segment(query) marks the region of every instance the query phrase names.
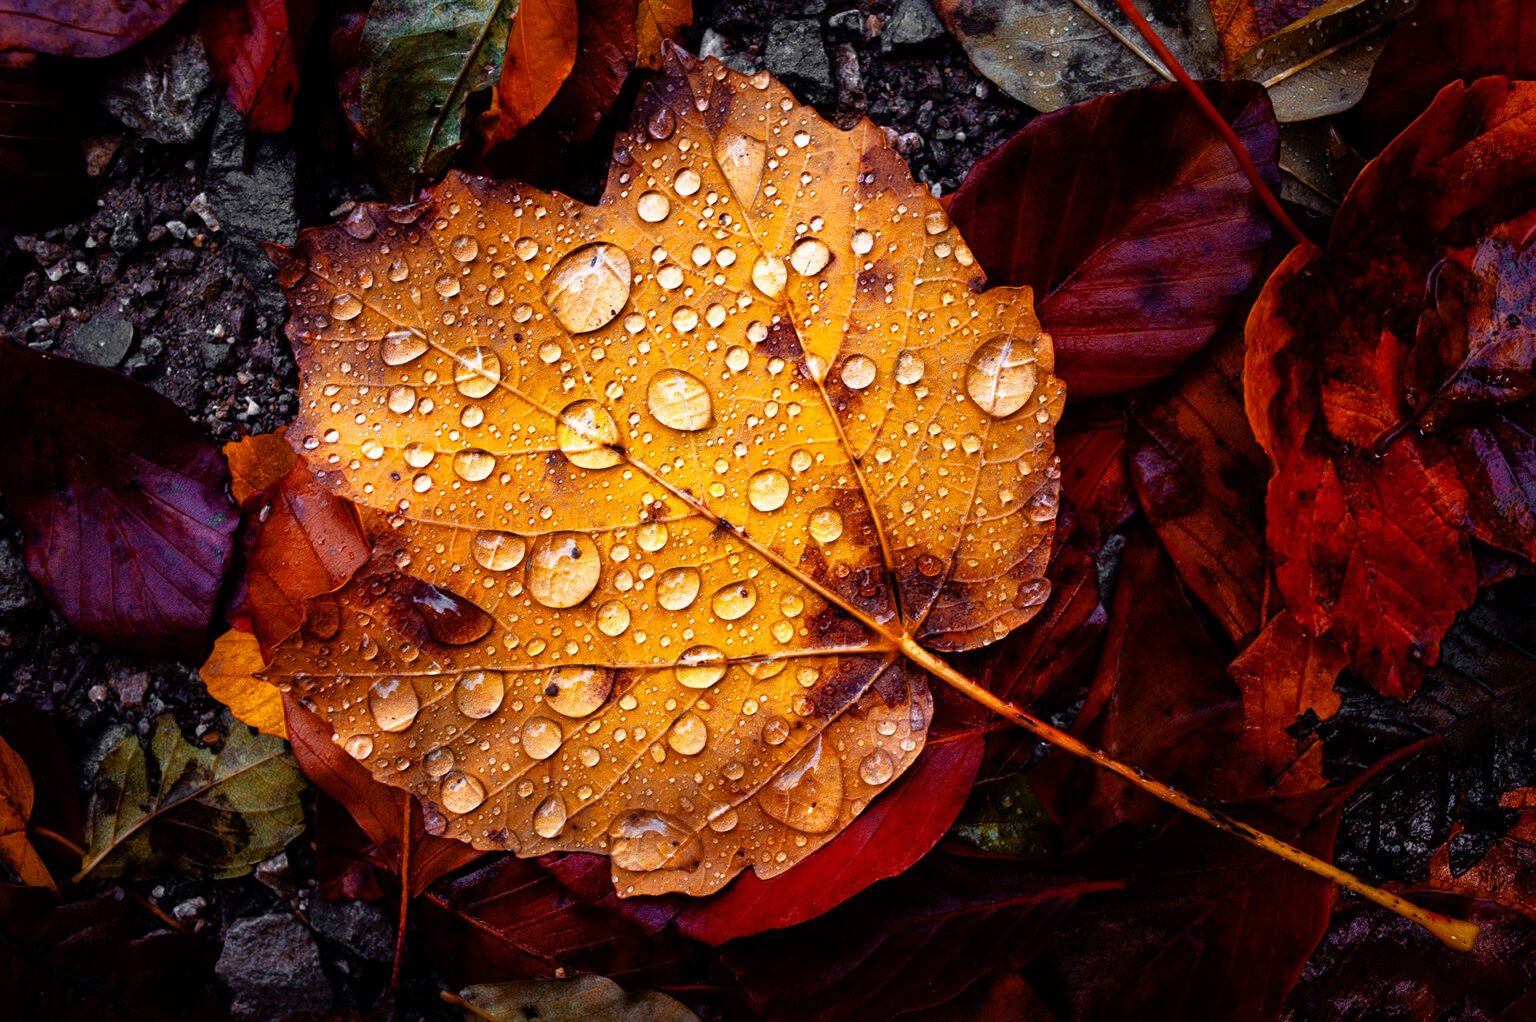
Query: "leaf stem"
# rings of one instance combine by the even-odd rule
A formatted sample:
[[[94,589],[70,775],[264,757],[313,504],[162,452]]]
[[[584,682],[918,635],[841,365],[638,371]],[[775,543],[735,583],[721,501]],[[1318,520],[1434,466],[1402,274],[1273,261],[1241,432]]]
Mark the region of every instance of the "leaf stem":
[[[400,891],[397,936],[391,972],[391,987],[398,989],[400,983],[407,928],[408,911],[412,888],[410,876],[411,854],[411,837],[415,800],[408,796],[403,800],[403,817],[401,842]]]
[[[1267,184],[1246,148],[1231,127],[1131,0],[1115,0],[1119,8],[1177,79],[1230,148],[1263,204],[1274,219],[1291,237],[1297,245],[1309,249],[1316,247],[1289,216]]]
[[[1456,950],[1470,951],[1476,941],[1478,926],[1473,922],[1451,918],[1414,904],[1396,894],[1377,888],[1343,869],[1208,806],[1093,747],[987,690],[917,643],[913,638],[905,637],[900,646],[907,657],[966,696],[1024,728],[1043,741],[1117,775],[1143,791],[1176,808],[1375,903],[1419,925]]]

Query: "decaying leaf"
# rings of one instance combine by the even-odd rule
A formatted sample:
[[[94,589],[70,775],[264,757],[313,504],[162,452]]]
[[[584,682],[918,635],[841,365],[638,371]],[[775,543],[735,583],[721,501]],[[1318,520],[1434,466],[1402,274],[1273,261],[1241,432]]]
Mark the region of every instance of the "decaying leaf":
[[[369,569],[339,593],[340,614],[319,630],[308,627],[279,649],[265,675],[311,703],[376,777],[420,796],[436,832],[527,856],[565,849],[608,853],[620,893],[712,892],[749,865],[763,878],[782,872],[833,838],[918,757],[932,710],[926,679],[907,659],[984,645],[1028,619],[1041,604],[1058,487],[1051,434],[1063,397],[1026,289],[991,289],[949,220],[870,123],[838,133],[772,81],[677,55],[670,74],[640,97],[636,129],[620,138],[605,198],[595,209],[523,186],[452,177],[414,207],[362,207],[371,224],[307,232],[295,251],[277,253],[304,390],[292,436],[325,484],[360,504],[377,549]]]
[[[57,887],[46,865],[31,841],[27,828],[33,807],[35,792],[31,776],[24,761],[4,740],[0,738],[0,860],[14,872],[24,885],[45,887],[56,892]]]
[[[254,131],[284,132],[292,123],[306,38],[315,15],[315,0],[208,0],[197,7],[202,38],[208,53],[209,63],[224,84],[231,103],[245,115]]]
[[[0,0],[0,51],[15,49],[72,57],[103,57],[119,52],[144,38],[171,18],[187,0],[135,0],[123,3],[102,3],[97,0]]]
[[[1517,814],[1514,824],[1470,867],[1459,861],[1465,855],[1460,847],[1463,828],[1454,826],[1450,838],[1435,854],[1429,863],[1429,884],[1435,888],[1498,903],[1536,919],[1536,789],[1526,787],[1508,791],[1500,800],[1501,807]]]
[[[302,830],[303,815],[299,797],[304,781],[282,741],[237,725],[228,728],[223,750],[217,752],[189,744],[171,715],[166,715],[157,720],[150,745],[159,780],[151,789],[144,749],[136,735],[125,736],[103,759],[95,777],[87,812],[88,851],[79,875],[106,878],[169,868],[194,875],[222,878],[246,875],[257,863],[284,849]]]
[[[468,96],[495,84],[502,66],[510,22],[519,0],[451,0],[426,5],[415,0],[380,0],[371,7],[360,41],[360,94],[362,124],[381,182],[388,193],[404,197],[419,180],[440,174],[461,145]]]
[[[665,48],[678,40],[682,30],[693,22],[692,0],[637,0],[635,16],[635,36],[639,66],[655,70],[664,69]]]
[[[629,993],[612,980],[602,976],[586,975],[564,979],[532,980],[470,986],[459,991],[459,997],[465,1004],[465,1022],[522,1022],[533,1018],[543,1022],[698,1022],[698,1016],[675,999],[654,991]]]

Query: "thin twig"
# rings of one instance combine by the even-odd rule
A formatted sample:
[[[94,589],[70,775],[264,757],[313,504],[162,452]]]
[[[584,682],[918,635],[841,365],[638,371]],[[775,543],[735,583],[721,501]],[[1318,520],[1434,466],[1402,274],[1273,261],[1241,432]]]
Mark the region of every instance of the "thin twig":
[[[404,804],[401,847],[400,892],[397,937],[391,973],[391,987],[399,988],[405,947],[408,910],[411,894],[410,869],[412,809],[415,801],[409,797],[403,800]]]

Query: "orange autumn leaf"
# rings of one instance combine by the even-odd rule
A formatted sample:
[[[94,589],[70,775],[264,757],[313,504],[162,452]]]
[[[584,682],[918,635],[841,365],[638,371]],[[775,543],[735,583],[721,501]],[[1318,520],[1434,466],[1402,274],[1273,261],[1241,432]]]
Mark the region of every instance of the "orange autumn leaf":
[[[505,56],[492,110],[493,122],[487,133],[487,145],[494,145],[512,138],[539,115],[555,96],[574,66],[577,53],[578,14],[576,0],[521,0],[510,26]]]
[[[749,865],[763,878],[785,871],[838,834],[918,757],[931,715],[927,651],[979,648],[1030,618],[1043,602],[1059,482],[1052,433],[1064,397],[1026,288],[991,289],[944,213],[871,123],[839,132],[763,73],[751,78],[681,56],[638,100],[635,129],[619,137],[605,197],[595,208],[518,184],[452,176],[418,205],[362,208],[375,230],[308,230],[293,251],[276,250],[302,382],[301,413],[289,435],[326,486],[358,503],[375,551],[369,566],[335,596],[338,612],[311,621],[278,649],[264,675],[311,706],[376,778],[420,797],[433,832],[526,856],[567,849],[607,853],[620,893],[713,892]]]
[[[1428,886],[1467,895],[1473,898],[1495,902],[1536,919],[1536,788],[1525,787],[1508,791],[1500,799],[1500,808],[1518,812],[1516,820],[1506,833],[1491,844],[1474,865],[1458,870],[1452,863],[1453,842],[1464,829],[1460,823],[1454,824],[1450,838],[1432,855],[1428,868]]]
[[[5,740],[0,740],[0,858],[19,878],[24,885],[47,888],[57,893],[56,883],[31,840],[27,828],[34,804],[35,792],[31,774],[23,760]]]
[[[251,633],[232,628],[217,639],[207,661],[199,670],[199,675],[210,695],[226,705],[235,718],[265,733],[284,738],[288,738],[281,693],[275,686],[258,676],[266,661],[259,640]]]
[[[668,44],[679,41],[682,30],[690,25],[693,19],[692,0],[638,0],[636,12],[636,36],[638,63],[640,67],[656,70],[664,69],[664,57]]]

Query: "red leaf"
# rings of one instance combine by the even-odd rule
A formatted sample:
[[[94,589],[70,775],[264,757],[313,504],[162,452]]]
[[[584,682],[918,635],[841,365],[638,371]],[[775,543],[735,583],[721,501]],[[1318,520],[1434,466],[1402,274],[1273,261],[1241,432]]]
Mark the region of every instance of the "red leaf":
[[[0,341],[0,435],[18,439],[0,465],[0,495],[23,524],[28,570],[61,614],[86,635],[138,651],[196,661],[205,657],[238,519],[228,493],[228,472],[214,444],[172,402],[113,372]]]
[[[1536,787],[1511,790],[1500,799],[1500,807],[1518,812],[1515,822],[1504,835],[1496,840],[1474,865],[1459,869],[1452,863],[1458,837],[1464,830],[1460,823],[1453,825],[1450,838],[1438,849],[1430,860],[1428,885],[1438,889],[1498,903],[1536,920]]]
[[[252,437],[224,447],[235,481],[234,488],[251,529],[241,589],[229,616],[231,623],[252,631],[268,651],[303,625],[308,599],[340,588],[367,561],[371,548],[353,504],[330,493],[316,481],[308,466],[295,455],[281,432]]]
[[[1428,107],[1438,91],[1452,81],[1471,82],[1480,77],[1497,74],[1520,79],[1536,78],[1536,9],[1526,0],[1481,0],[1472,11],[1464,0],[1422,0],[1388,39],[1372,71],[1366,91],[1351,116],[1363,125],[1373,151],[1380,149]]]
[[[574,67],[577,58],[578,24],[577,0],[522,0],[513,17],[492,114],[495,118],[485,144],[494,145],[509,140],[541,114],[559,91]]]
[[[605,857],[589,855],[549,856],[549,870],[588,901],[619,912],[653,931],[667,926],[688,937],[712,944],[800,923],[829,911],[875,882],[905,872],[939,841],[963,807],[981,761],[988,721],[973,704],[943,690],[935,691],[936,713],[927,744],[900,787],[880,797],[826,848],[786,873],[765,881],[746,871],[721,893],[704,899],[673,896],[616,898]]]
[[[949,211],[994,283],[1034,287],[1039,317],[1056,344],[1057,370],[1074,398],[1117,393],[1166,377],[1210,340],[1255,277],[1271,223],[1230,149],[1178,86],[1169,85],[1106,96],[1039,117],[977,165],[955,196]],[[1218,109],[1227,117],[1273,188],[1278,188],[1278,133],[1264,90],[1251,83],[1206,86]]]
[[[467,844],[426,834],[421,808],[407,792],[376,782],[366,768],[332,742],[330,728],[316,715],[300,706],[291,696],[284,696],[288,737],[299,766],[315,785],[343,806],[374,846],[366,853],[399,877],[402,852],[408,837],[410,849],[409,891],[415,896],[445,874],[479,858],[484,854]],[[408,836],[403,823],[408,807],[411,822]]]
[[[1279,31],[1323,4],[1327,0],[1210,0],[1212,18],[1223,50],[1223,71],[1228,74],[1242,57],[1260,41]]]
[[[1081,896],[1122,887],[1119,880],[1094,880],[1043,864],[952,855],[941,851],[933,853],[907,873],[876,886],[829,913],[800,926],[731,943],[722,953],[756,1009],[769,1018],[814,1022],[833,1022],[844,1019],[887,1019],[947,1002],[988,971],[1028,961],[1051,936],[1050,926]]]
[[[199,21],[210,64],[226,88],[231,103],[246,116],[253,130],[276,133],[285,130],[292,124],[294,102],[299,88],[304,44],[314,17],[315,0],[205,0],[199,10]]]
[[[1214,614],[1234,640],[1241,640],[1259,629],[1267,569],[1264,542],[1264,500],[1269,468],[1264,453],[1255,442],[1244,411],[1242,388],[1243,346],[1240,332],[1233,331],[1194,358],[1168,387],[1129,402],[1128,455],[1139,501],[1188,589]]]
[[[0,51],[15,49],[72,57],[105,57],[125,49],[144,38],[171,18],[187,0],[133,0],[129,2],[103,2],[99,0],[0,0]]]

